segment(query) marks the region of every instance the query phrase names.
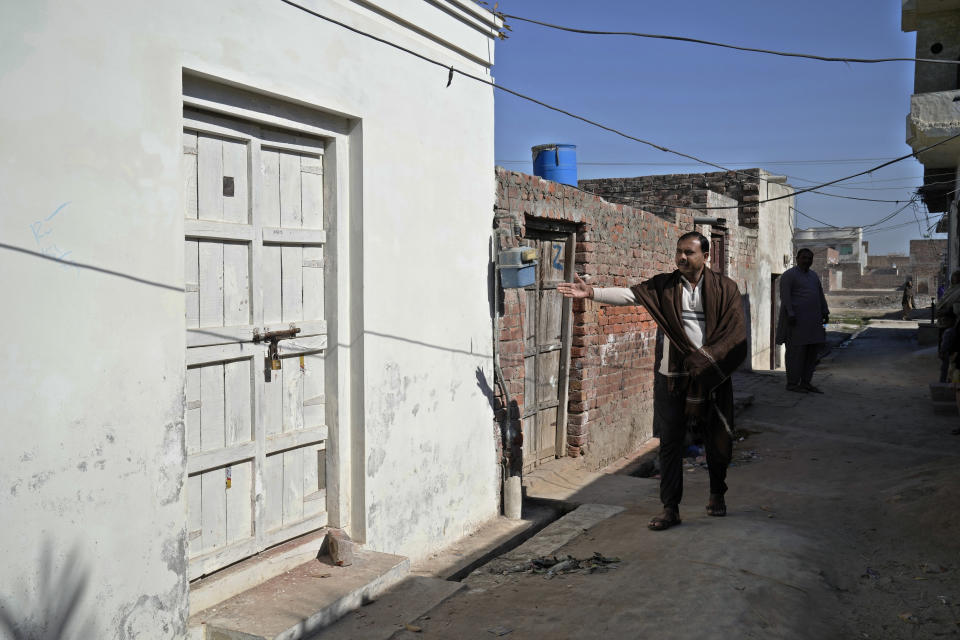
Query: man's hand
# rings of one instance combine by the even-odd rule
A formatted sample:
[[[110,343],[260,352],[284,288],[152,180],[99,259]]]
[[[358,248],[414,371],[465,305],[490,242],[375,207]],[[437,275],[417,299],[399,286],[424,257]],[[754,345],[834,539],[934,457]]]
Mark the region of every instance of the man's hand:
[[[822,324],[826,325],[827,324],[829,323],[829,314],[824,314],[822,317]]]
[[[558,283],[557,290],[566,297],[578,299],[589,298],[593,298],[593,288],[587,284],[575,273],[575,282],[570,283],[564,282]]]

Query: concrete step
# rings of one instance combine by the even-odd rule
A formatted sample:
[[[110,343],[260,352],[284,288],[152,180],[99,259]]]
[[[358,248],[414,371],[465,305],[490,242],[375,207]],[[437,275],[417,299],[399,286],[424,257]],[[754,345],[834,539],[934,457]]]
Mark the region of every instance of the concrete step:
[[[296,640],[306,638],[377,597],[409,574],[409,559],[401,556],[356,549],[352,566],[340,567],[332,564],[325,558],[310,561],[190,617],[191,636],[209,640]]]
[[[328,640],[387,640],[426,613],[466,587],[464,583],[423,576],[409,576],[370,604],[346,615],[340,620],[320,633],[317,639]]]

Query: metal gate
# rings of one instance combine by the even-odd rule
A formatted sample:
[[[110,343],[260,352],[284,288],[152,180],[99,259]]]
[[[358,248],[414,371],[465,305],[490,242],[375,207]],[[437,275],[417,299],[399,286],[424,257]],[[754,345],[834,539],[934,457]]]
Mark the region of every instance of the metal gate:
[[[522,419],[523,441],[523,466],[526,471],[549,459],[563,456],[565,452],[570,333],[571,300],[560,295],[556,287],[558,283],[573,278],[574,235],[572,231],[534,227],[528,220],[526,237],[521,244],[537,248],[538,257],[537,276],[534,284],[526,288],[526,315],[524,319],[524,353],[525,375],[524,404]]]
[[[193,579],[326,524],[326,440],[324,355],[327,343],[324,315],[324,249],[323,140],[186,109],[183,157],[185,176],[186,415],[189,578]],[[296,337],[275,343],[280,369],[268,357],[271,345],[254,341],[255,334],[299,328]]]

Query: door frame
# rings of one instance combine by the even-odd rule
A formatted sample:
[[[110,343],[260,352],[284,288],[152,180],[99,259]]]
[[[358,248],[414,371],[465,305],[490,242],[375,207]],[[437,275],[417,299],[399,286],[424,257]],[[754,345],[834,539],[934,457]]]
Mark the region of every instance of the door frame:
[[[200,110],[252,125],[284,130],[325,140],[323,181],[325,245],[326,260],[324,302],[327,330],[326,372],[325,381],[327,440],[326,482],[328,526],[345,529],[357,542],[365,541],[366,528],[363,435],[363,324],[362,284],[362,121],[299,98],[284,99],[273,94],[250,90],[237,80],[223,79],[202,71],[183,68],[180,132],[186,127],[183,111]],[[182,212],[177,208],[177,245],[183,251],[186,225]],[[260,373],[256,356],[260,352],[257,344],[253,368]],[[243,350],[256,345],[243,343]],[[188,471],[184,464],[184,483]]]
[[[557,424],[555,438],[555,458],[566,457],[566,444],[569,390],[570,345],[572,340],[572,299],[564,297],[561,303],[561,325],[560,332],[561,344],[557,385],[558,395]],[[577,241],[577,228],[575,224],[549,220],[526,218],[524,238],[543,240],[560,240],[564,242],[564,281],[568,282],[572,281],[574,272],[575,249]],[[540,279],[538,268],[538,277],[532,287],[536,287]],[[535,323],[539,326],[539,316],[535,315]],[[535,370],[534,377],[536,388],[538,377]],[[524,413],[526,413],[527,398],[525,397]],[[540,464],[536,461],[533,466]]]

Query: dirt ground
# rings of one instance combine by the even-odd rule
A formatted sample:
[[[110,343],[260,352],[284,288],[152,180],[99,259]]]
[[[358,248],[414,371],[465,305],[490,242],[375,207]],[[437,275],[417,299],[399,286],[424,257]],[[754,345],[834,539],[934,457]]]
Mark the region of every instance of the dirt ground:
[[[851,322],[861,325],[865,320],[873,318],[892,319],[902,319],[902,290],[890,289],[875,289],[877,290],[838,291],[829,293],[825,296],[831,312],[831,318],[836,322]],[[914,296],[915,309],[910,314],[910,319],[923,321],[930,319],[931,295],[923,294]]]
[[[960,418],[934,415],[926,384],[937,376],[935,350],[916,346],[916,324],[879,320],[820,364],[815,380],[825,395],[787,393],[782,373],[739,375],[735,385],[756,397],[737,422],[746,439],[738,442],[729,476],[728,517],[712,518],[703,513],[708,491],[706,471],[694,465],[686,471],[686,497],[680,509],[684,524],[664,532],[649,532],[645,523],[659,510],[655,479],[615,477],[617,490],[607,490],[602,478],[580,492],[584,502],[605,502],[626,507],[556,551],[557,556],[589,557],[595,552],[621,560],[605,572],[580,571],[552,576],[535,573],[495,574],[482,567],[466,583],[471,585],[414,622],[419,631],[399,630],[394,638],[467,639],[681,638],[898,639],[958,637],[960,629],[960,437],[949,434]]]

